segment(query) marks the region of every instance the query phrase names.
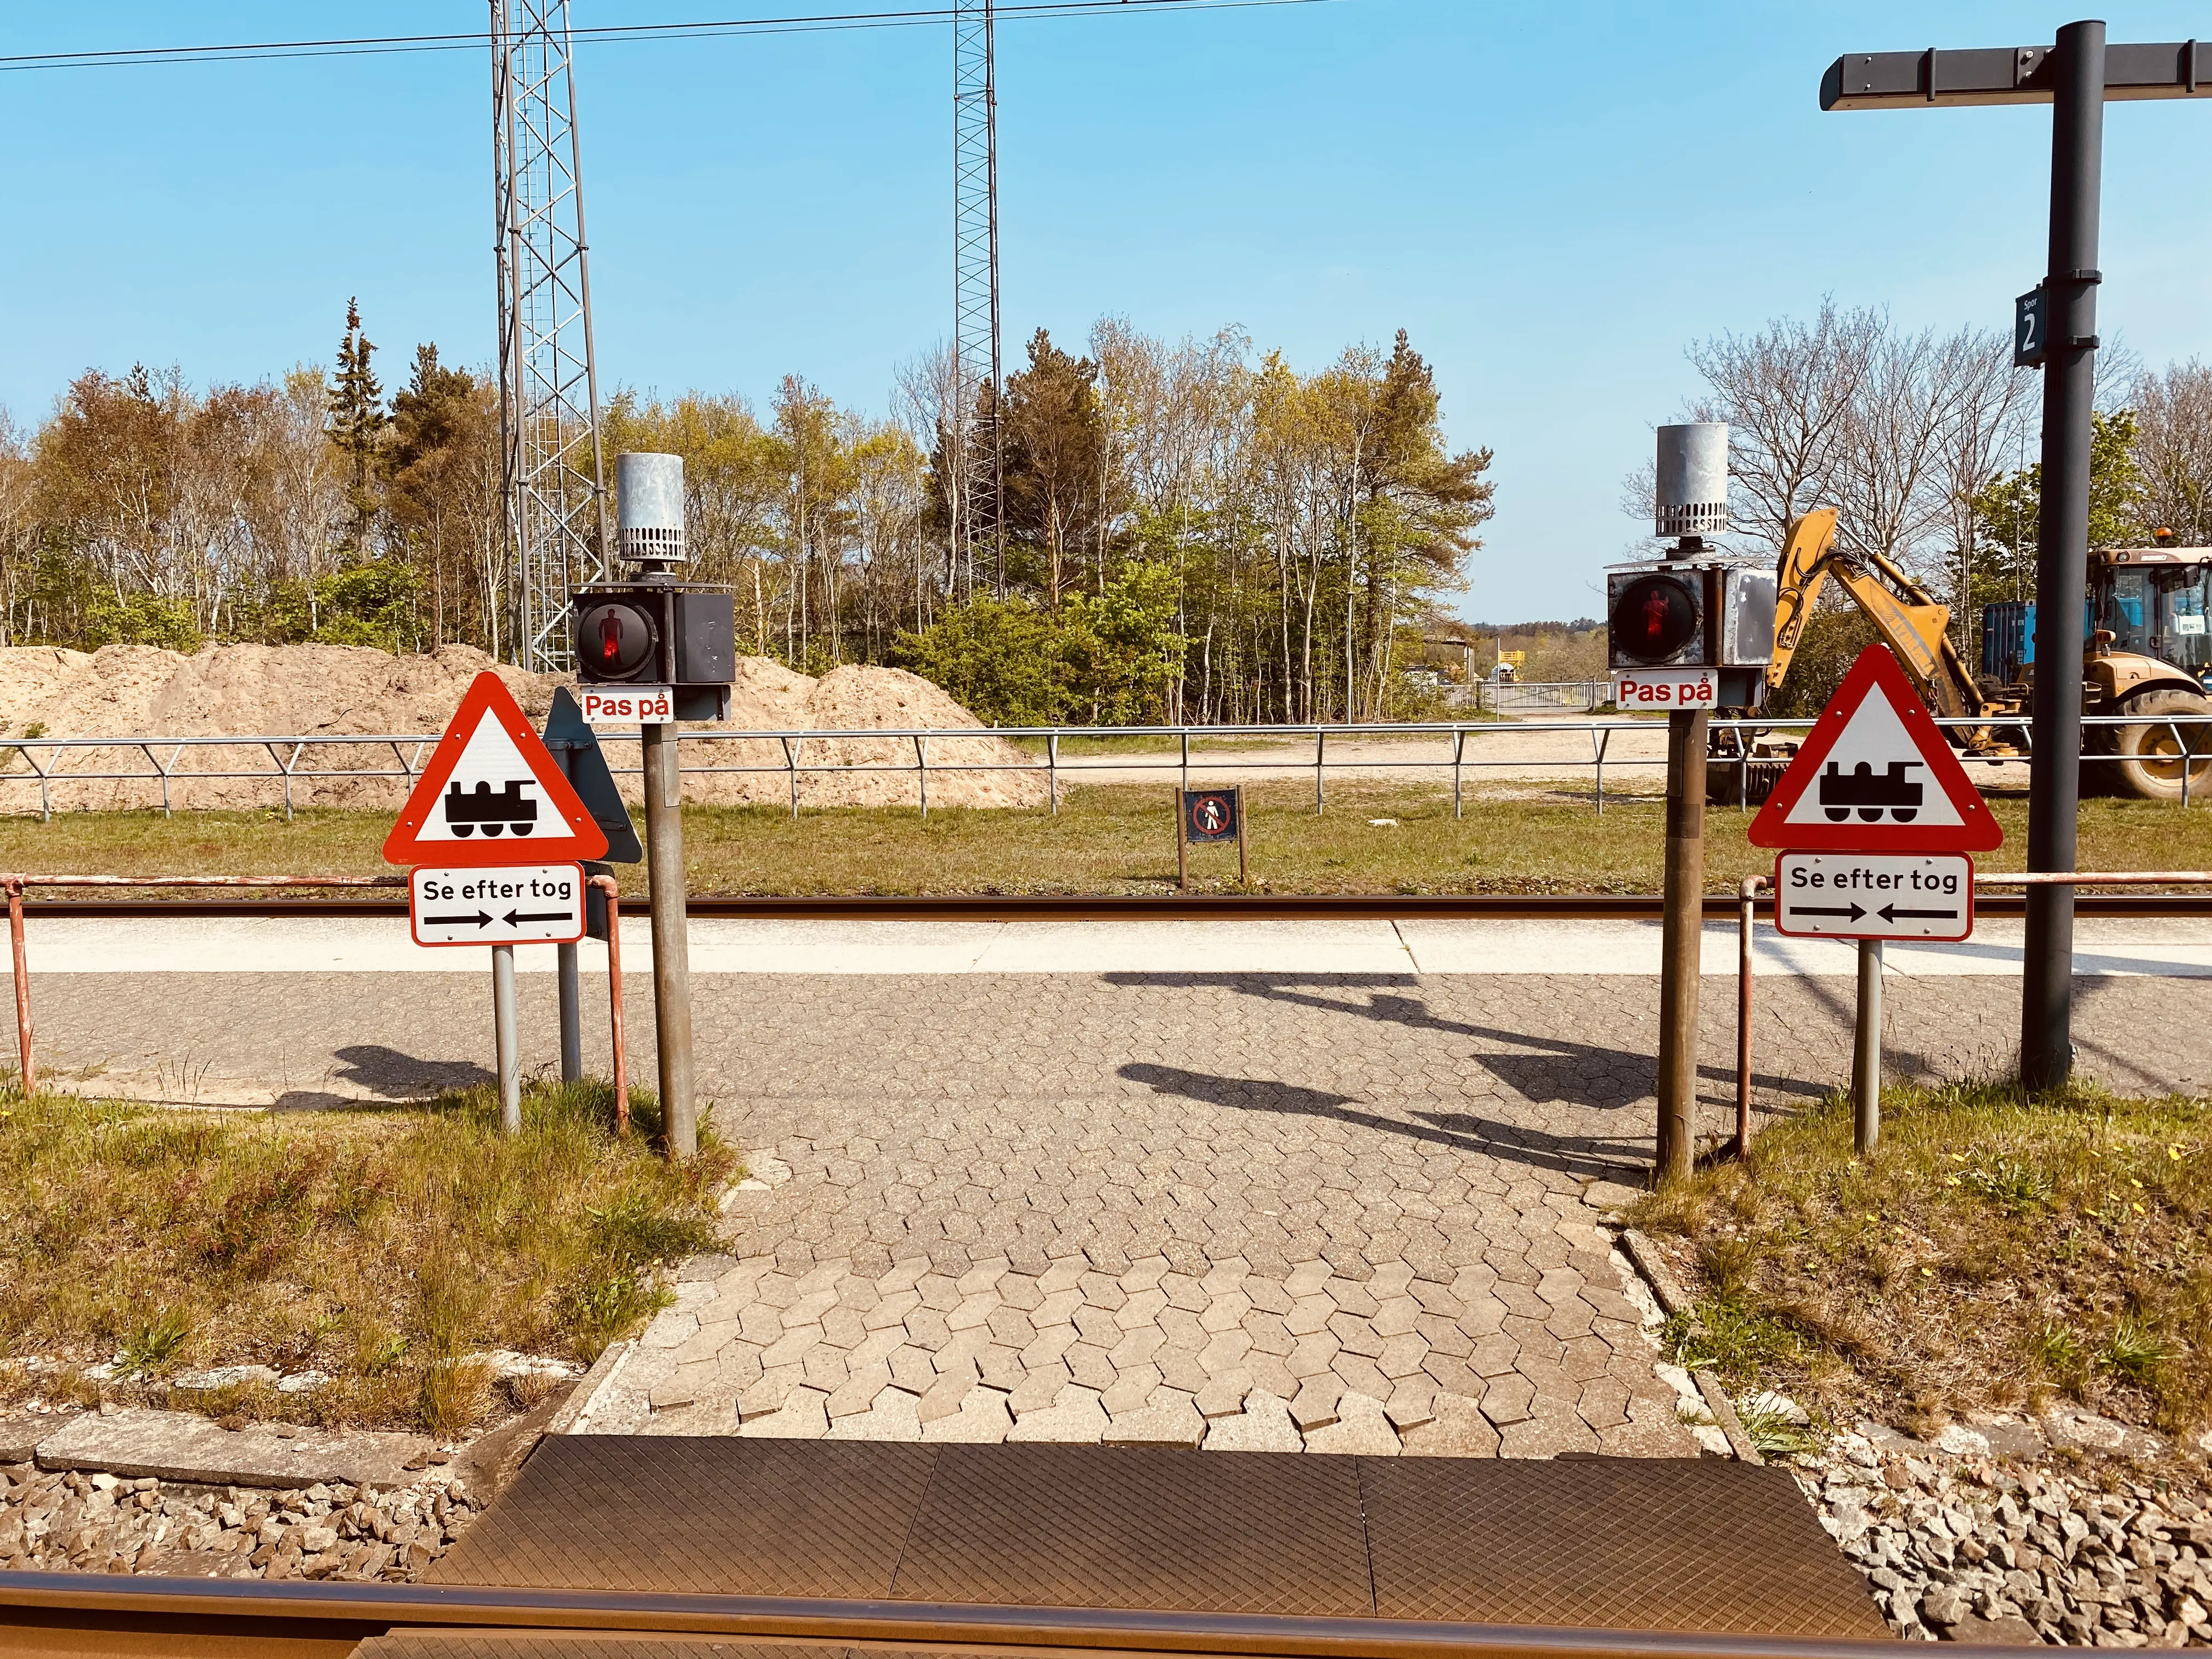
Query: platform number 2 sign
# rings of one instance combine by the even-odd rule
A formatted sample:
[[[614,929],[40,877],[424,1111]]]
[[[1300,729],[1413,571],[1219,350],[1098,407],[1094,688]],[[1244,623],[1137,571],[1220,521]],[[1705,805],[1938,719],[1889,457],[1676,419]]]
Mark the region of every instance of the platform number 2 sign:
[[[2045,290],[2040,287],[2016,298],[2013,360],[2015,367],[2039,367],[2044,360],[2047,337],[2047,315]]]

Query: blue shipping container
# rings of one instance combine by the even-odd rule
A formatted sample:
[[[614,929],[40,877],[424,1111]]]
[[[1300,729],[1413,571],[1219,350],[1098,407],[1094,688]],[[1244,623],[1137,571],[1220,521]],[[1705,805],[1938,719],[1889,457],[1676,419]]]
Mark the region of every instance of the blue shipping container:
[[[2033,662],[2034,605],[2031,603],[2007,602],[1984,606],[1980,659],[1980,674],[2006,684],[2020,680],[2022,668]]]

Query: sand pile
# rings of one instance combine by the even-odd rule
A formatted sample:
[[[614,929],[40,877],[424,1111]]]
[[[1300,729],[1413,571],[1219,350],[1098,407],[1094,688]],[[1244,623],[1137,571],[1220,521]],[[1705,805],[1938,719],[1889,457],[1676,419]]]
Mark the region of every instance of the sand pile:
[[[39,811],[38,767],[52,773],[46,795],[54,811],[161,805],[161,769],[168,769],[173,807],[267,808],[283,805],[283,769],[293,768],[293,805],[396,809],[405,793],[402,766],[418,763],[477,672],[495,668],[532,720],[541,721],[565,676],[526,674],[462,645],[411,658],[349,647],[212,645],[190,657],[150,647],[110,646],[91,654],[45,647],[0,649],[0,736],[118,738],[130,744],[72,750],[0,749],[0,811]],[[731,731],[911,728],[981,732],[981,723],[934,684],[902,671],[847,665],[818,680],[758,658],[739,659],[729,721],[685,728],[688,735]],[[796,742],[799,765],[856,769],[799,777],[802,805],[914,805],[921,799],[912,739],[815,739]],[[792,789],[784,741],[711,738],[685,747],[687,799],[709,804],[787,803]],[[939,766],[1022,764],[1027,757],[1002,738],[927,738],[932,806],[1029,806],[1044,800],[1042,776],[985,770],[939,772]],[[624,794],[636,799],[635,738],[603,733]],[[158,739],[342,737],[388,738],[388,742],[178,745]],[[313,771],[386,774],[382,776],[309,776]]]

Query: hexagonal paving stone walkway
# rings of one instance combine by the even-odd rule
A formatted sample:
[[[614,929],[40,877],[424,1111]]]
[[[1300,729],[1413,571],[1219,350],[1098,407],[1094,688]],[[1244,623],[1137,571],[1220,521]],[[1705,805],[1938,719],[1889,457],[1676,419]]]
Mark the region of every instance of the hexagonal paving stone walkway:
[[[731,1196],[728,1253],[688,1264],[669,1308],[579,1401],[575,1431],[981,1440],[1048,1439],[1372,1453],[1546,1455],[1572,1450],[1685,1455],[1698,1449],[1656,1366],[1648,1301],[1615,1249],[1604,1210],[1649,1164],[1656,981],[1634,975],[1178,973],[750,977],[742,995],[702,1000],[696,1040],[719,1131],[747,1151],[752,1178]],[[2125,1090],[2193,1089],[2206,1072],[2212,981],[2109,977],[2079,981],[2083,1066]],[[1887,1059],[1896,1075],[1956,1078],[2000,1065],[2018,1011],[2016,980],[1898,978],[1887,995]],[[1849,982],[1798,977],[1761,987],[1756,1091],[1761,1114],[1791,1112],[1848,1077]],[[1726,1005],[1704,1022],[1702,1131],[1724,1133],[1734,1075]]]
[[[1430,1455],[1695,1454],[1601,1213],[1584,1197],[1595,1182],[1616,1197],[1645,1158],[1650,1061],[1586,1041],[1511,1035],[1533,1011],[1554,1030],[1580,1023],[1561,995],[1503,997],[1495,981],[1114,975],[776,982],[754,1029],[760,1095],[721,1102],[716,1124],[748,1149],[752,1177],[731,1206],[732,1255],[691,1264],[670,1308],[592,1394],[577,1431],[1061,1441]],[[817,1048],[762,1040],[761,1024],[836,1034]]]

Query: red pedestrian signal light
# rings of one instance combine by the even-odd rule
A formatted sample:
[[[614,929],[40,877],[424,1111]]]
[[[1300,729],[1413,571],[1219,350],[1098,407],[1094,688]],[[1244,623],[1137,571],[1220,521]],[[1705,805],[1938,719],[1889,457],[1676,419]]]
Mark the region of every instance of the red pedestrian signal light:
[[[657,665],[657,632],[653,617],[639,605],[620,599],[594,599],[580,603],[577,617],[577,651],[580,678],[587,684],[622,683],[652,679]]]
[[[1674,659],[1699,638],[1702,631],[1698,597],[1688,584],[1671,575],[1652,574],[1641,576],[1620,586],[1609,621],[1611,647],[1615,658],[1647,665],[1662,664]]]

